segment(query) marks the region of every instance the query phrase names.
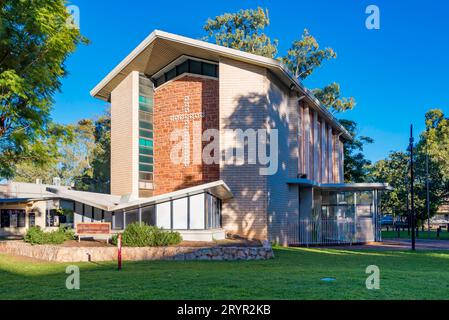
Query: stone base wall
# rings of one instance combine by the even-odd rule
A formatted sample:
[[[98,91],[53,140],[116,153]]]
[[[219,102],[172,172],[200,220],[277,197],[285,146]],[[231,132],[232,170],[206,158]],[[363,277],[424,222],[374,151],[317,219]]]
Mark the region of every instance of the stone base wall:
[[[126,261],[159,260],[214,260],[218,261],[222,260],[226,261],[237,260],[264,260],[274,258],[272,247],[204,247],[200,248],[190,247],[155,247],[133,248],[126,247],[122,249],[122,259]],[[65,247],[50,245],[32,245],[19,241],[0,241],[0,252],[15,255],[23,256],[53,262],[91,262],[112,261],[117,260],[117,248],[113,247]]]

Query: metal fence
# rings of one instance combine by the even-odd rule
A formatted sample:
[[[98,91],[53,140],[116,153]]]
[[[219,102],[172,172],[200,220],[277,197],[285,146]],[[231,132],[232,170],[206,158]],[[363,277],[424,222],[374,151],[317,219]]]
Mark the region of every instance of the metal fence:
[[[314,245],[327,245],[350,244],[355,242],[356,229],[355,224],[352,218],[339,218],[337,219],[305,219],[289,225],[289,232],[288,236],[290,245],[299,245],[303,246]]]

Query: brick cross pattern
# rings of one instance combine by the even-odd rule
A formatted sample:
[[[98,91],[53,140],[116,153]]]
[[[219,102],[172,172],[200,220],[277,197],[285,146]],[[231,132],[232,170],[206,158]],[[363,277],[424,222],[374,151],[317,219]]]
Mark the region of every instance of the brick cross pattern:
[[[184,114],[173,115],[169,117],[171,121],[184,121],[184,165],[186,167],[188,167],[190,163],[190,125],[189,121],[204,118],[205,116],[204,112],[192,113],[190,111],[190,97],[185,95],[184,102]]]

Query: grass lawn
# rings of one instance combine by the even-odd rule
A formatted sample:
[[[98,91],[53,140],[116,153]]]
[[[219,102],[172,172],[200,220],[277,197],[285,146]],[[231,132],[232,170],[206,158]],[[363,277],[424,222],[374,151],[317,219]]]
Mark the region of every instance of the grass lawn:
[[[431,231],[430,236],[430,238],[426,229],[423,233],[420,229],[419,234],[419,238],[417,239],[424,239],[445,240],[449,240],[449,232],[447,232],[447,229],[443,229],[440,233],[440,237],[438,239],[436,231]],[[399,234],[395,231],[384,231],[386,230],[382,231],[382,235],[383,239],[397,239]],[[410,236],[407,231],[401,231],[400,234],[400,238],[403,239],[410,239]]]
[[[68,264],[36,262],[0,254],[0,299],[449,299],[449,252],[385,252],[295,248],[279,248],[275,250],[276,259],[268,261],[205,262],[152,261],[144,262],[125,262],[123,271],[119,272],[115,270],[115,263],[80,263],[81,277],[81,289],[77,291],[70,291],[65,288],[65,269]],[[381,273],[381,289],[374,291],[366,289],[365,284],[366,277],[365,270],[368,265],[378,265]],[[338,280],[332,283],[320,281],[324,277],[334,277]]]

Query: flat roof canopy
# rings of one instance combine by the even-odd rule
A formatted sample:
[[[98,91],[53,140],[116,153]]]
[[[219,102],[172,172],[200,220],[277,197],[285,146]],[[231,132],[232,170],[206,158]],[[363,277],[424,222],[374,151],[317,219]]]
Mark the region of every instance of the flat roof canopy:
[[[288,179],[287,183],[306,187],[310,187],[319,189],[325,191],[360,191],[383,190],[390,191],[394,189],[386,183],[354,183],[346,184],[344,183],[326,184],[317,183],[307,179],[301,179]]]

